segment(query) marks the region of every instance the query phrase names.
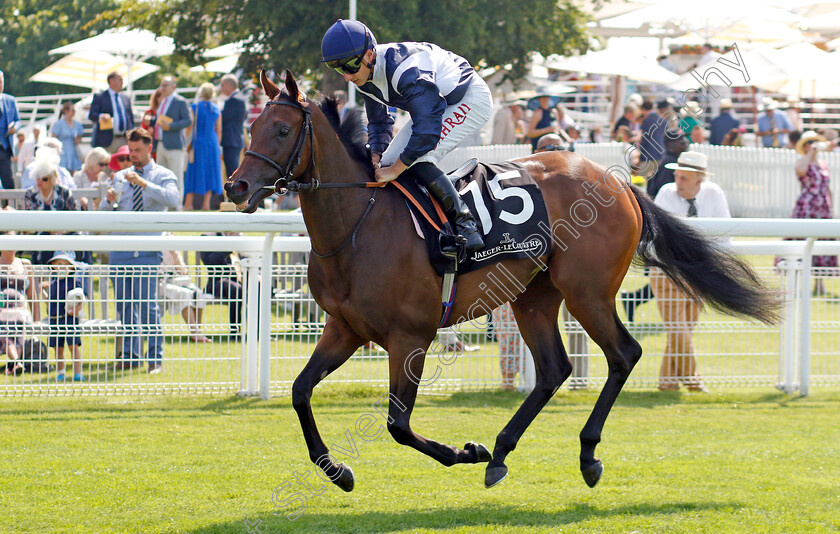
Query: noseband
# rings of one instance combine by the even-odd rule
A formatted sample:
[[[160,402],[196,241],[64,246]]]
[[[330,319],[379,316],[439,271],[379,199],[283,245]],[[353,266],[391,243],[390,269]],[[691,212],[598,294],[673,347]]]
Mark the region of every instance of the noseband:
[[[272,159],[262,154],[249,150],[244,151],[246,156],[250,155],[261,160],[277,170],[280,176],[272,186],[264,186],[263,189],[271,189],[279,195],[284,195],[289,191],[314,190],[319,187],[319,181],[314,178],[308,183],[301,183],[291,179],[299,165],[303,149],[308,135],[310,142],[310,161],[307,168],[313,167],[314,161],[314,148],[312,123],[310,110],[296,102],[281,100],[271,100],[266,103],[266,107],[273,105],[285,105],[301,110],[304,115],[303,125],[293,150],[286,164],[282,167]]]

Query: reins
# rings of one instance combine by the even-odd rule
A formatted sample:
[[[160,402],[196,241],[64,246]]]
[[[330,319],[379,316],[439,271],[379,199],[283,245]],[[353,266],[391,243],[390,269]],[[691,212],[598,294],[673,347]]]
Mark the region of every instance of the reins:
[[[333,252],[323,255],[316,252],[312,246],[311,253],[320,258],[328,258],[334,256],[348,245],[352,243],[354,250],[355,248],[355,244],[356,236],[361,226],[371,210],[375,202],[376,193],[378,192],[378,189],[374,189],[373,193],[365,210],[351,233],[344,242],[337,248]]]
[[[263,187],[263,189],[271,189],[280,196],[284,195],[290,191],[295,192],[313,192],[319,189],[342,188],[375,188],[364,212],[350,234],[340,246],[331,252],[324,255],[317,253],[312,246],[311,253],[320,258],[328,258],[337,254],[351,243],[355,249],[356,237],[363,223],[369,214],[375,202],[377,190],[386,186],[391,183],[401,191],[419,210],[427,221],[440,233],[441,229],[410,193],[397,182],[362,182],[340,183],[322,183],[316,177],[310,176],[309,181],[303,182],[291,179],[299,165],[307,136],[310,142],[310,160],[305,170],[314,168],[314,135],[310,110],[296,101],[276,100],[270,100],[265,105],[284,105],[296,108],[302,111],[304,115],[304,122],[293,150],[285,166],[281,166],[269,157],[251,150],[245,150],[245,156],[252,156],[266,163],[276,170],[280,175],[273,185]],[[442,223],[447,221],[439,204],[432,199],[436,211]]]

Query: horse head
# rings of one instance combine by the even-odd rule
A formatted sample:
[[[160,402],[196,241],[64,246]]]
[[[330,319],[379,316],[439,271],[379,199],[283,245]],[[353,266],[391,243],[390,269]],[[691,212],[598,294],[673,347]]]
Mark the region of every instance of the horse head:
[[[229,178],[224,187],[229,199],[236,204],[238,211],[250,213],[255,211],[260,202],[275,192],[284,190],[288,182],[303,175],[312,164],[312,127],[309,102],[300,90],[292,73],[287,70],[285,74],[285,92],[268,79],[263,69],[260,73],[260,82],[269,100],[261,113],[251,126],[251,141],[242,163]]]

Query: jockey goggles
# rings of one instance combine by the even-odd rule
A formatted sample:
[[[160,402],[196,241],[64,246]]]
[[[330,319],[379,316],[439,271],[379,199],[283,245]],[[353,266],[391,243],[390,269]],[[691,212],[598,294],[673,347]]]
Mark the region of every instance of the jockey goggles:
[[[355,74],[360,70],[364,54],[359,56],[326,61],[327,66],[334,69],[340,74]]]

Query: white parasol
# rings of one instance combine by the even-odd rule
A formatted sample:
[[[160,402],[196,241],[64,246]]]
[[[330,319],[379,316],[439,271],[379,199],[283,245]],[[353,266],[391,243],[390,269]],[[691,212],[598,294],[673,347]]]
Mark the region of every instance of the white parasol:
[[[106,52],[98,51],[89,51],[85,52],[75,52],[64,57],[32,76],[29,81],[60,84],[99,90],[107,88],[106,74],[115,71],[125,78],[136,80],[157,71],[160,67],[143,62],[137,62],[132,65],[131,72],[123,59]]]

